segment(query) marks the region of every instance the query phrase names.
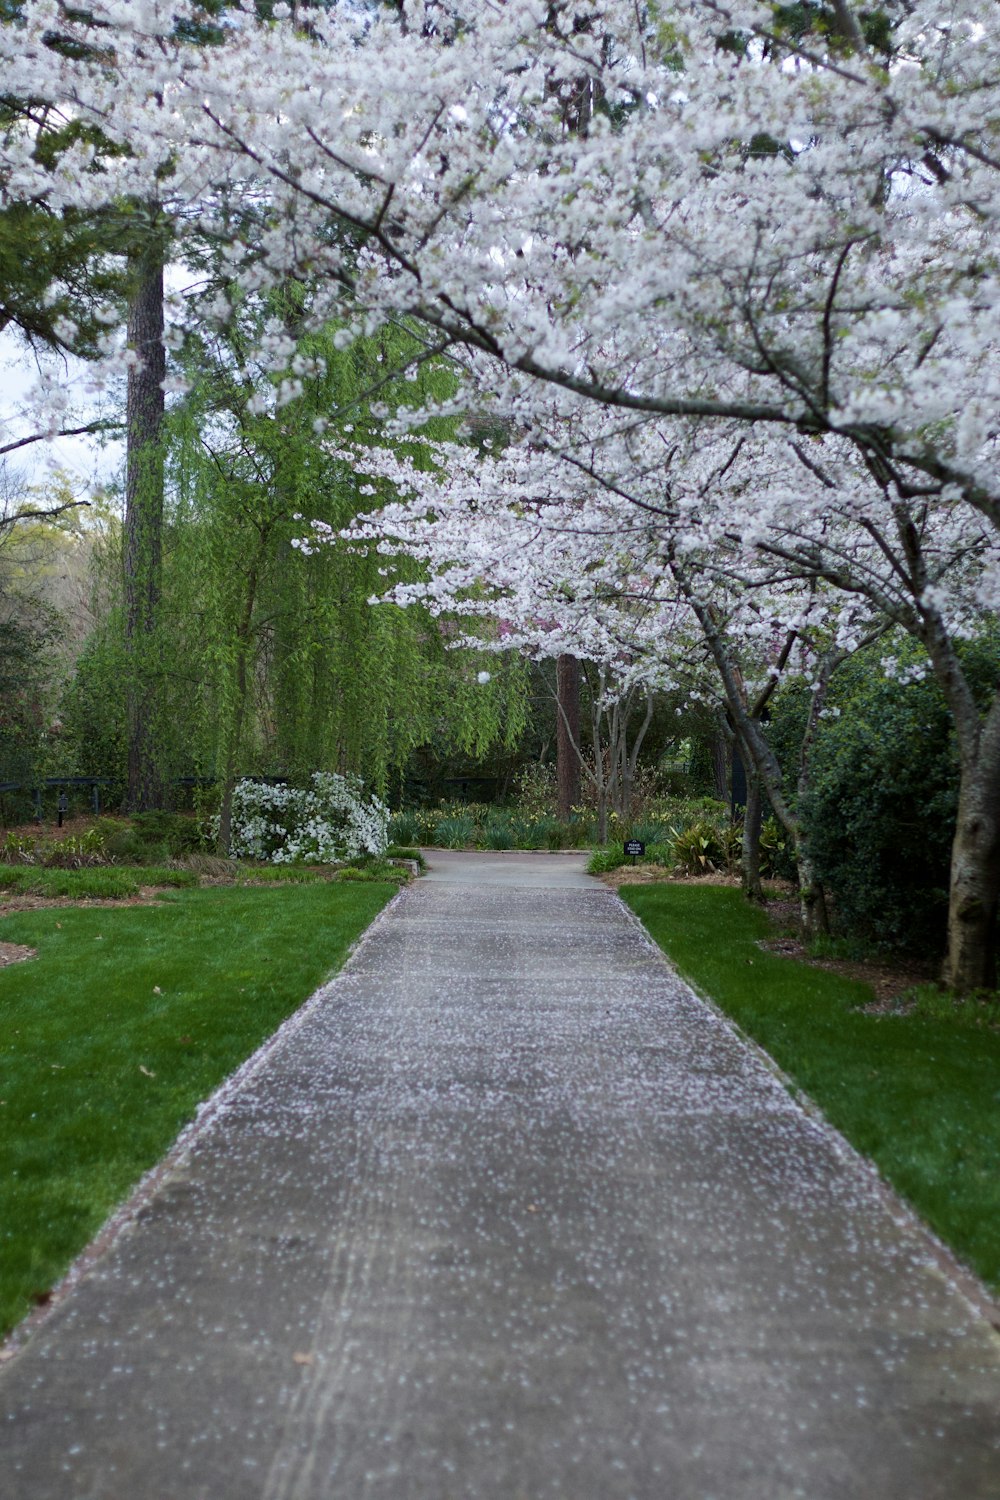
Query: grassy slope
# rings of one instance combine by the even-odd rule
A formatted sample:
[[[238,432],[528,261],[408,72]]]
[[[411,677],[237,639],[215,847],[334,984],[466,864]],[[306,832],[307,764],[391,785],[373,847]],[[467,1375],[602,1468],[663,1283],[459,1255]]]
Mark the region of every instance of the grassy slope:
[[[1000,1288],[1000,1032],[970,1011],[887,1016],[866,1016],[857,1008],[872,997],[866,986],[789,959],[761,952],[754,942],[769,931],[765,915],[747,905],[738,891],[716,887],[647,886],[623,888],[620,892],[680,970],[716,1002],[777,1061],[860,1151],[869,1157],[933,1228],[995,1288]]]
[[[318,986],[396,889],[384,884],[316,884],[272,889],[222,888],[166,894],[157,907],[50,909],[7,917],[0,924],[0,939],[37,947],[39,959],[0,970],[0,1329],[11,1326],[47,1290],[145,1170],[154,1165],[204,1098]]]

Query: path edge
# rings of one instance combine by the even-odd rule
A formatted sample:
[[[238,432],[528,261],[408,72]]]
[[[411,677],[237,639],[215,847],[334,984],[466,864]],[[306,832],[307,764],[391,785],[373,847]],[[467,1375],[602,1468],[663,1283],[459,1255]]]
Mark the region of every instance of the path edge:
[[[1000,1302],[978,1276],[935,1232],[881,1172],[876,1163],[857,1148],[833,1125],[821,1108],[754,1038],[747,1033],[713,998],[684,974],[652,937],[638,916],[615,890],[608,888],[629,922],[640,932],[645,945],[671,972],[758,1060],[785,1089],[796,1106],[831,1137],[841,1156],[860,1166],[873,1182],[884,1207],[896,1223],[915,1232],[924,1245],[929,1257],[951,1288],[957,1292],[976,1314],[989,1324],[996,1335],[1000,1337]]]
[[[140,1177],[124,1200],[112,1210],[91,1241],[80,1251],[42,1304],[30,1311],[0,1342],[0,1372],[7,1369],[62,1308],[68,1298],[136,1226],[140,1216],[165,1182],[182,1170],[195,1147],[242,1088],[329,998],[328,993],[348,970],[376,930],[404,900],[410,887],[402,885],[348,949],[344,962],[231,1073],[197,1106],[194,1117],[184,1126],[160,1160]]]

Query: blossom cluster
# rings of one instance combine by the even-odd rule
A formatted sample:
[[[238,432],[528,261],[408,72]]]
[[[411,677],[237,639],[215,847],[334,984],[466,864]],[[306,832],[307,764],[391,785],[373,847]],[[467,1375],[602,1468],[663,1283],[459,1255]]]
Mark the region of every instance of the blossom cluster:
[[[383,801],[366,793],[361,779],[332,772],[315,772],[307,788],[241,780],[233,791],[231,849],[234,856],[279,863],[302,861],[329,864],[340,863],[363,854],[380,855],[386,850],[389,812]]]

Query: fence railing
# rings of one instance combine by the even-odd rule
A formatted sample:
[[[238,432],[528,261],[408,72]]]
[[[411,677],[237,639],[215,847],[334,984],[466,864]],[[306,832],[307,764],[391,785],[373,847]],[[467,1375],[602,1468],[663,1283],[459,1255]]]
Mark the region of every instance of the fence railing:
[[[101,813],[101,788],[122,786],[120,778],[87,776],[59,776],[28,781],[0,781],[0,796],[6,793],[27,792],[31,797],[35,808],[34,817],[37,822],[43,822],[43,795],[46,790],[61,789],[58,810],[60,815],[68,809],[63,799],[67,789],[89,788],[91,792],[91,805],[95,816]],[[183,777],[172,779],[167,785],[188,788],[212,786],[216,784],[216,777]]]
[[[25,792],[31,796],[35,808],[34,819],[41,824],[43,820],[43,794],[45,790],[63,789],[59,799],[58,808],[60,827],[63,813],[67,810],[68,797],[64,802],[65,789],[90,788],[92,810],[96,816],[101,812],[100,788],[105,787],[123,787],[122,778],[86,776],[56,776],[38,780],[0,781],[0,796],[6,793]],[[172,779],[163,784],[172,787],[189,789],[209,787],[218,785],[218,778],[186,776]],[[288,776],[251,775],[241,779],[272,785],[283,785],[288,783]]]

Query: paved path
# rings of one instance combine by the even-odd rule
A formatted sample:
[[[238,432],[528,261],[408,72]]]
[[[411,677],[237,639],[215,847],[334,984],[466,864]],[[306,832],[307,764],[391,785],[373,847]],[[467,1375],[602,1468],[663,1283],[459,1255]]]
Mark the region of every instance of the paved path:
[[[796,1104],[767,1068],[675,978],[610,891],[583,876],[581,861],[557,856],[449,857],[391,907],[345,969],[205,1120],[137,1220],[0,1376],[0,1494],[8,1500],[752,1500],[996,1500],[1000,1493],[1000,1340],[946,1281],[914,1224],[891,1214],[872,1174]]]

